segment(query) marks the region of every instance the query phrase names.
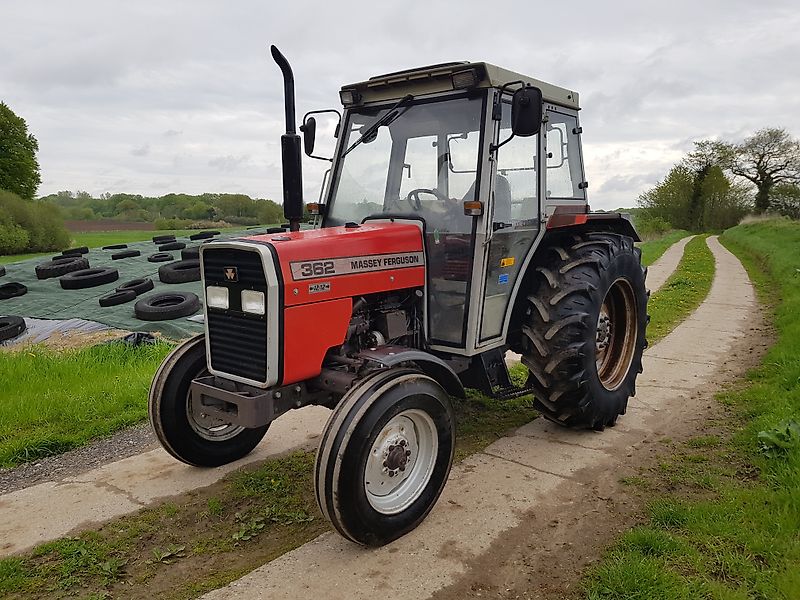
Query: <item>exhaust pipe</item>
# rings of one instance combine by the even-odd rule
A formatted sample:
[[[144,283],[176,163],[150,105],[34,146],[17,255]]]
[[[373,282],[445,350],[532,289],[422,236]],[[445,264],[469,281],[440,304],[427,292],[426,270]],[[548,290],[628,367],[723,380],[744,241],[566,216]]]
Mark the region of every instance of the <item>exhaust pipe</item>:
[[[273,44],[271,50],[272,57],[281,70],[284,82],[286,133],[281,136],[282,171],[283,181],[283,203],[284,215],[290,226],[290,231],[299,231],[299,224],[303,216],[303,198],[301,148],[300,136],[296,133],[294,79],[291,67],[286,58]]]

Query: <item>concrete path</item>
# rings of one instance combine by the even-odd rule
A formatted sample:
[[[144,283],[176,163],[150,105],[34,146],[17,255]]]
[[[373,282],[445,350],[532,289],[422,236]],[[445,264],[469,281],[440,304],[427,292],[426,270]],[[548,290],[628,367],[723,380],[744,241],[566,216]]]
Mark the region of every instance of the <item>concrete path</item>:
[[[197,469],[180,463],[160,448],[108,464],[78,475],[39,484],[0,496],[0,557],[30,549],[40,543],[58,538],[76,529],[134,512],[160,498],[174,495],[212,484],[229,472],[249,463],[258,461],[302,447],[313,448],[329,414],[326,408],[308,407],[285,414],[273,424],[263,443],[251,454],[237,463],[214,469]],[[651,267],[648,276],[666,279],[678,263],[683,250],[683,241],[671,247],[659,261]]]
[[[646,284],[652,295],[666,282],[669,277],[676,269],[683,255],[685,247],[694,236],[689,236],[680,240],[671,246],[649,267],[646,279]]]
[[[719,244],[715,237],[707,240],[717,262],[717,273],[710,293],[694,315],[646,353],[644,374],[639,378],[638,393],[617,426],[602,433],[564,430],[540,418],[462,462],[453,471],[443,495],[427,520],[415,531],[384,548],[363,549],[330,532],[270,562],[228,586],[204,595],[205,600],[271,598],[346,600],[392,596],[423,599],[458,580],[501,534],[520,524],[525,514],[538,506],[562,497],[567,503],[591,483],[599,470],[609,471],[653,437],[670,431],[670,426],[687,417],[678,409],[687,403],[693,390],[709,382],[720,370],[733,344],[746,335],[749,317],[755,306],[754,294],[746,274],[736,258]]]
[[[254,452],[238,462],[213,469],[198,469],[179,462],[160,448],[105,465],[82,474],[36,485],[0,496],[0,557],[26,550],[40,543],[61,537],[78,527],[83,527],[134,512],[160,498],[175,495],[212,484],[229,472],[249,463],[259,461],[302,447],[315,448],[318,437],[330,413],[326,408],[312,406],[285,414],[273,423],[265,439]]]

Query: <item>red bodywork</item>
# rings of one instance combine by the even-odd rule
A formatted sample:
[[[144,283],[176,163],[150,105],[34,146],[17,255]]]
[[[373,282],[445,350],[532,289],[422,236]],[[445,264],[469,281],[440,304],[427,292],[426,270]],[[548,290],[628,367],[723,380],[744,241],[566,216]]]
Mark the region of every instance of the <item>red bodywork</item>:
[[[422,232],[417,225],[405,223],[374,223],[351,228],[337,227],[279,234],[254,236],[244,239],[269,243],[277,253],[283,284],[283,384],[295,383],[319,375],[326,351],[344,343],[351,316],[353,298],[365,294],[425,286],[425,273]],[[327,274],[302,275],[316,269]]]

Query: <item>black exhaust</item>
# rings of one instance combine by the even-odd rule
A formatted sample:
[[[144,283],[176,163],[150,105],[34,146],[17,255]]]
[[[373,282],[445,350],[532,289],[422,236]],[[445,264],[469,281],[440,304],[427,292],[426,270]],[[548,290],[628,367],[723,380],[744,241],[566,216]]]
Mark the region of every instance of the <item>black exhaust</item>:
[[[271,55],[283,73],[284,83],[286,132],[281,138],[282,167],[283,181],[283,201],[284,215],[290,226],[290,231],[298,231],[300,222],[303,216],[303,198],[301,148],[300,136],[296,133],[295,120],[295,101],[293,72],[287,60],[275,45],[271,45]]]

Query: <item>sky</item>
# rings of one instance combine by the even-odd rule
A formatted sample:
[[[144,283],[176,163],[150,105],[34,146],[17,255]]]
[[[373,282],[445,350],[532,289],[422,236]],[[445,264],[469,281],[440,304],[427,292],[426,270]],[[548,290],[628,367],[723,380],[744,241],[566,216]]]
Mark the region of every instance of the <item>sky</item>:
[[[800,2],[765,0],[639,1],[502,2],[411,0],[392,2],[219,1],[1,0],[2,32],[0,39],[0,98],[24,119],[40,143],[41,196],[61,190],[144,194],[229,192],[282,201],[279,139],[283,129],[282,79],[267,50],[275,43],[291,62],[296,78],[298,113],[337,106],[340,85],[382,73],[453,60],[488,61],[579,92],[590,205],[597,210],[634,205],[639,194],[656,183],[699,139],[716,138],[739,141],[761,127],[783,127],[800,136]],[[318,195],[324,163],[308,159],[304,161],[306,202]],[[318,148],[324,152],[330,131],[318,130]]]

